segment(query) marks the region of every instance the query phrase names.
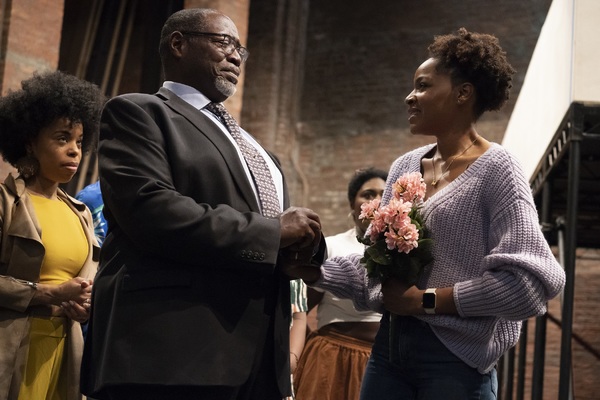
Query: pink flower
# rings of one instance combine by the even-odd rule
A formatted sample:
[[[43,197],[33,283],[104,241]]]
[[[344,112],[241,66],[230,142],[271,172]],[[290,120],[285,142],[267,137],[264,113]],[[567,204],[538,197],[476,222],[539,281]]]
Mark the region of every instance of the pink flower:
[[[370,236],[372,242],[375,242],[379,236],[381,234],[386,231],[387,227],[387,225],[383,219],[384,218],[376,218],[372,220],[372,221],[369,228]]]
[[[419,236],[418,232],[409,215],[413,207],[413,203],[404,200],[394,196],[386,206],[379,207],[380,203],[378,199],[362,205],[360,217],[371,219],[369,235],[372,242],[376,242],[380,235],[383,234],[388,248],[390,250],[398,249],[398,251],[407,253],[415,247]]]
[[[396,182],[391,185],[394,191],[394,196],[405,201],[416,202],[422,202],[424,198],[426,190],[426,185],[420,173],[415,171],[414,173],[406,174],[399,177]]]
[[[380,198],[377,198],[361,205],[361,212],[359,216],[360,221],[361,220],[368,219],[373,219],[376,211],[378,210],[380,203]]]
[[[408,254],[413,249],[418,247],[418,243],[419,235],[418,231],[415,225],[411,223],[405,226],[397,232],[397,239],[395,243],[397,248],[399,252],[403,252]]]

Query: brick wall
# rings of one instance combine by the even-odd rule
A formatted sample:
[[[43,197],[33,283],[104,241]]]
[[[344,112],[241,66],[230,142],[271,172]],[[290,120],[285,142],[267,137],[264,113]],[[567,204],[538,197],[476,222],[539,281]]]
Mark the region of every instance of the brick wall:
[[[12,88],[19,88],[21,80],[29,77],[35,71],[55,69],[58,64],[59,48],[63,14],[63,0],[20,0],[10,2],[12,6],[4,16],[3,23],[7,25],[6,47],[2,49],[5,62],[2,79],[2,94]]]
[[[20,89],[21,81],[30,77],[34,71],[40,71],[57,69],[58,62],[63,14],[63,0],[19,0],[10,2],[2,2],[2,36],[0,80],[0,87],[3,95],[12,89]],[[0,159],[0,182],[14,169],[9,165]]]

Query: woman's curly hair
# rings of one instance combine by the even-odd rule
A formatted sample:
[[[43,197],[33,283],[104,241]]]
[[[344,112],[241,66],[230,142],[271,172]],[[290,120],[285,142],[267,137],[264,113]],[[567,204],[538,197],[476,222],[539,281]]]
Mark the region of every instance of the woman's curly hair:
[[[22,82],[22,89],[10,92],[0,99],[0,152],[5,160],[12,165],[16,166],[17,161],[27,153],[27,145],[39,135],[41,130],[59,118],[66,118],[72,123],[81,123],[83,127],[82,152],[92,151],[96,148],[99,126],[100,114],[105,98],[97,86],[91,83],[59,71],[41,73],[34,73],[32,77]]]
[[[486,111],[499,110],[509,98],[509,90],[512,86],[512,75],[516,72],[507,60],[505,51],[500,47],[498,39],[493,35],[469,32],[463,27],[453,34],[436,36],[433,43],[428,48],[430,56],[438,61],[437,70],[449,73],[454,85],[466,82],[473,84],[476,90],[475,115],[477,119]]]

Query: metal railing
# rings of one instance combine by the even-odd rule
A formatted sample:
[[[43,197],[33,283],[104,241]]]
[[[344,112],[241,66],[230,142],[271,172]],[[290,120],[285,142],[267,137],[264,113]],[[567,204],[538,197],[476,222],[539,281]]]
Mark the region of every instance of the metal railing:
[[[532,190],[540,215],[541,226],[548,240],[557,250],[559,261],[565,270],[566,282],[561,298],[561,313],[560,318],[551,313],[524,322],[520,342],[504,355],[498,366],[500,388],[498,398],[502,400],[525,399],[525,381],[531,378],[531,400],[542,400],[544,395],[544,369],[546,362],[547,326],[548,320],[560,329],[560,354],[558,394],[549,394],[551,399],[566,400],[573,399],[572,343],[576,343],[600,360],[600,353],[573,330],[573,309],[574,303],[576,251],[578,246],[600,248],[600,215],[598,208],[600,193],[600,104],[573,102],[538,166],[531,181]],[[533,349],[533,362],[530,372],[526,369],[531,346]],[[535,320],[535,330],[532,343],[528,343],[530,326]]]

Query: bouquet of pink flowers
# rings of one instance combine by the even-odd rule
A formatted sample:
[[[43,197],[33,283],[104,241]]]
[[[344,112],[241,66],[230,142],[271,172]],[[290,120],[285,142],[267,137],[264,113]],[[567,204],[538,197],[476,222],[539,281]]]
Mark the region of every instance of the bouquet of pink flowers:
[[[432,240],[428,237],[420,211],[424,200],[426,185],[420,173],[415,172],[402,175],[392,186],[394,196],[386,206],[380,206],[380,200],[376,199],[362,205],[360,219],[367,219],[371,221],[367,236],[357,239],[362,243],[368,246],[361,261],[365,264],[369,276],[379,278],[382,282],[391,277],[397,278],[409,285],[415,284],[425,265],[433,260],[431,250]]]

